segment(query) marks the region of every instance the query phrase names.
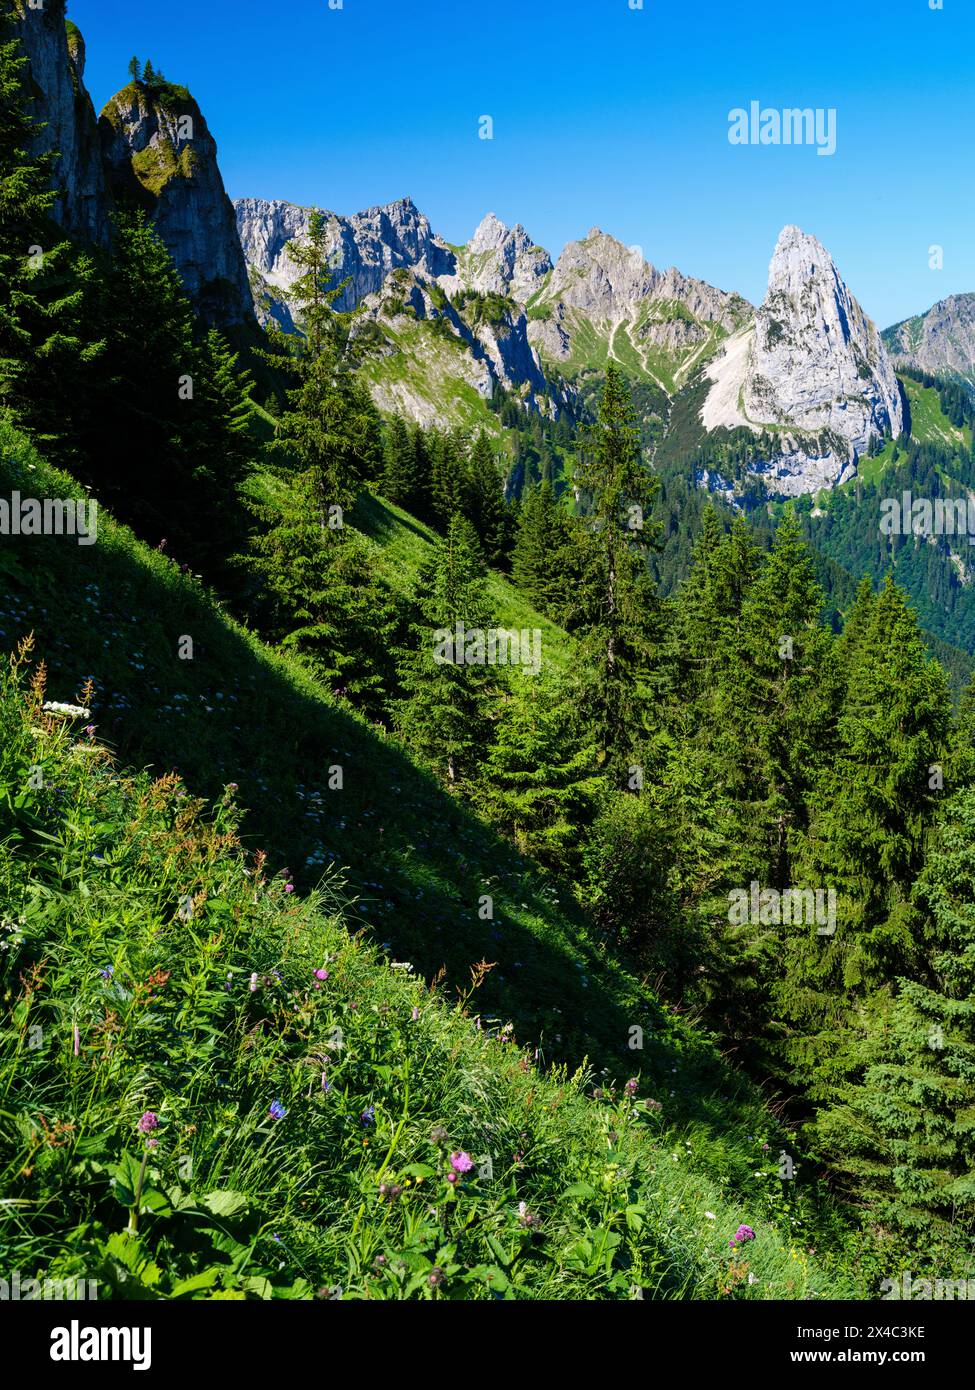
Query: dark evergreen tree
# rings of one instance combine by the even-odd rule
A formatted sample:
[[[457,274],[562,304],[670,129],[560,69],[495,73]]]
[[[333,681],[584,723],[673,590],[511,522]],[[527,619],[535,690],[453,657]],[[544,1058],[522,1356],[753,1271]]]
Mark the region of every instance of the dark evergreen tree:
[[[431,561],[419,576],[416,599],[421,618],[414,630],[411,649],[405,653],[401,665],[401,680],[406,695],[398,711],[398,723],[406,739],[453,785],[472,778],[484,757],[488,739],[488,709],[492,672],[485,662],[484,633],[492,623],[484,581],[485,567],[475,533],[465,518],[454,516]]]

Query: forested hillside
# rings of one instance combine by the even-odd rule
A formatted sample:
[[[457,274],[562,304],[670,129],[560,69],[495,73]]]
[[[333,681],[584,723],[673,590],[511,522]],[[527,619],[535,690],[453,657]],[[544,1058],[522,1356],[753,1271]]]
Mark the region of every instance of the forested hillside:
[[[970,650],[967,573],[947,585],[944,545],[875,535],[881,496],[972,486],[972,415],[964,396],[936,378],[908,379],[913,434],[879,441],[855,480],[818,497],[708,496],[700,469],[743,470],[755,436],[695,433],[703,386],[667,402],[606,354],[589,363],[575,407],[551,418],[498,391],[472,421],[409,419],[376,403],[360,316],[341,308],[327,218],[314,210],[288,250],[287,316],[226,322],[167,250],[159,207],[119,176],[103,244],[58,221],[56,161],[42,151],[22,45],[10,24],[0,36],[0,644],[11,654],[0,692],[0,1173],[0,1248],[30,1277],[62,1279],[93,1269],[111,1295],[172,1298],[869,1298],[903,1270],[964,1278],[972,1233],[975,880],[975,706],[958,646]],[[134,59],[124,109],[155,112],[173,85]],[[941,638],[951,672],[932,655],[926,629]]]

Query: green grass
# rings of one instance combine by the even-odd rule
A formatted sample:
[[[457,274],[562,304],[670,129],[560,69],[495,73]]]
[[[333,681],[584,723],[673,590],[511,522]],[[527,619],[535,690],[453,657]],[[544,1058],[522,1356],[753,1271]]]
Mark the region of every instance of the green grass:
[[[229,782],[244,813],[239,836],[246,853],[267,852],[269,873],[288,867],[301,894],[341,871],[350,900],[341,924],[455,994],[466,994],[477,961],[491,964],[475,1005],[487,1028],[507,1025],[540,1065],[605,1071],[604,1087],[639,1074],[640,1094],[658,1099],[660,1210],[667,1210],[679,1171],[681,1202],[694,1208],[674,1240],[699,1240],[699,1204],[716,1213],[722,1228],[731,1215],[760,1230],[762,1249],[786,1249],[793,1291],[806,1287],[797,1269],[815,1219],[817,1247],[823,1246],[823,1210],[809,1204],[815,1187],[804,1180],[784,1197],[763,1156],[787,1142],[754,1086],[724,1061],[705,1033],[661,1002],[592,938],[585,916],[562,885],[543,873],[442,788],[384,730],[372,728],[320,687],[297,664],[271,651],[232,620],[171,558],[148,550],[102,513],[96,547],[78,547],[71,538],[6,537],[0,550],[0,645],[9,648],[31,630],[48,669],[48,698],[71,702],[87,676],[93,678],[92,715],[98,738],[126,766],[180,774],[186,793],[222,802]],[[57,841],[52,860],[18,893],[52,913],[43,949],[57,950],[67,923],[86,923],[72,950],[85,951],[111,917],[98,896],[90,903],[78,873],[53,868],[82,850]],[[128,850],[111,911],[117,918],[102,950],[158,925],[181,880],[175,846],[160,839],[159,855],[145,854],[143,868],[159,903],[151,912],[141,902]],[[79,491],[9,427],[0,424],[0,494],[66,497]],[[362,527],[390,551],[376,561],[409,570],[430,540],[410,519],[377,502]],[[113,822],[100,803],[84,823],[112,826],[85,843],[113,847],[132,818],[128,810]],[[61,1075],[38,1108],[50,1119],[79,1101]],[[5,795],[8,820],[34,801],[17,772]],[[243,899],[207,886],[208,899],[231,901],[227,926],[236,925]],[[131,1113],[115,1093],[98,1115]],[[493,916],[485,921],[479,911],[485,893],[493,900]],[[193,638],[193,660],[179,659],[184,637]],[[511,592],[512,619],[529,611]],[[630,1050],[634,1027],[643,1029],[643,1048]],[[336,766],[344,772],[341,790],[330,786]],[[813,1285],[822,1293],[828,1278],[817,1273]],[[774,1287],[787,1289],[783,1264]],[[247,958],[248,931],[236,947]],[[685,1287],[685,1270],[667,1287]]]
[[[352,525],[376,544],[375,567],[393,588],[408,598],[413,597],[420,568],[430,557],[439,537],[431,528],[388,501],[367,492],[361,497],[349,519]],[[573,663],[577,644],[567,633],[540,614],[502,574],[491,570],[487,583],[487,596],[498,626],[511,629],[538,629],[542,634],[542,659],[562,671]]]

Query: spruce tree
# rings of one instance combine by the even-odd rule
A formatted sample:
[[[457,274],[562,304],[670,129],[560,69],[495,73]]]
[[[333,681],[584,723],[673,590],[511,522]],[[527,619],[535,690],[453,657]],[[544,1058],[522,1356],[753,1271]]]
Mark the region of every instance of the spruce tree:
[[[525,674],[513,680],[510,693],[503,697],[489,750],[478,780],[477,802],[516,843],[520,851],[567,875],[576,869],[581,838],[601,783],[595,771],[596,752],[590,736],[581,726],[576,713],[575,692],[570,684],[544,669],[537,674]]]
[[[504,494],[504,478],[491,445],[485,433],[481,430],[472,448],[469,461],[466,512],[478,536],[488,564],[503,568],[507,557],[509,540],[509,513]]]
[[[829,1102],[857,1065],[857,1014],[897,976],[914,977],[921,961],[921,923],[912,895],[930,828],[943,797],[943,771],[951,722],[951,703],[944,671],[929,658],[914,615],[889,576],[851,656],[844,702],[837,722],[837,755],[819,776],[812,800],[814,809],[803,853],[803,871],[811,886],[836,890],[836,932],[822,935],[815,926],[786,936],[782,977],[775,993],[784,1028],[783,1051],[793,1080],[811,1087],[814,1095]]]
[[[54,156],[33,153],[38,129],[33,97],[27,83],[27,61],[12,27],[12,16],[0,15],[0,406],[11,410],[59,462],[68,462],[75,453],[72,424],[79,399],[89,386],[88,376],[105,344],[89,325],[89,300],[95,267],[92,256],[72,248],[53,220],[57,196],[51,185]]]
[[[650,702],[650,682],[658,613],[657,599],[645,563],[654,533],[650,512],[660,482],[644,464],[638,426],[625,379],[613,364],[609,364],[595,425],[586,430],[574,482],[585,497],[588,540],[586,563],[580,593],[587,628],[586,649],[594,674],[590,702],[603,764],[618,775],[644,719],[644,711]]]
[[[916,898],[925,918],[925,966],[914,979],[900,978],[893,1002],[861,1044],[863,1071],[819,1122],[821,1142],[834,1167],[845,1174],[859,1202],[868,1202],[878,1218],[922,1235],[928,1248],[939,1239],[959,1249],[971,1238],[975,1195],[975,1125],[972,1118],[975,1093],[975,789],[965,788],[949,801],[938,826],[938,841],[919,882]]]
[[[416,599],[421,621],[413,628],[411,648],[404,654],[399,673],[405,694],[396,719],[405,739],[453,785],[472,778],[483,758],[488,738],[488,708],[492,679],[482,651],[477,650],[477,635],[492,626],[485,584],[485,566],[475,532],[464,517],[453,517],[430,562],[418,576]],[[457,641],[458,624],[464,635]],[[469,643],[469,629],[475,629]]]
[[[414,442],[404,421],[398,416],[392,419],[387,427],[384,444],[383,469],[379,487],[384,496],[397,505],[410,509],[417,494],[416,461]]]

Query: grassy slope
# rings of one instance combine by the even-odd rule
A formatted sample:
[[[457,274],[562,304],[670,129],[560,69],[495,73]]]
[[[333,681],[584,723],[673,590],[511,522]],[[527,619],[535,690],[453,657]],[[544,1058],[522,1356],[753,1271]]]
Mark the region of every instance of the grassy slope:
[[[772,1166],[744,1203],[700,1159],[694,1143],[667,1139],[660,1103],[606,1091],[589,1100],[586,1073],[537,1072],[530,1050],[382,961],[377,949],[347,931],[341,898],[331,884],[303,900],[240,852],[229,798],[212,811],[193,803],[178,780],[119,776],[104,748],[75,732],[79,722],[43,715],[40,693],[4,676],[0,678],[0,890],[4,907],[0,977],[11,1003],[0,1024],[0,1249],[25,1278],[97,1278],[100,1296],[192,1298],[403,1298],[629,1298],[635,1285],[648,1297],[815,1297],[843,1292],[793,1246]],[[451,1186],[451,1153],[471,1154],[476,1167]],[[734,1256],[727,1243],[743,1218],[757,1235]],[[158,1120],[149,1148],[138,1130],[147,1111]]]
[[[301,888],[312,887],[331,863],[343,869],[357,902],[347,918],[428,979],[443,969],[446,987],[466,990],[475,961],[496,963],[476,999],[484,1018],[513,1022],[516,1037],[538,1045],[543,1061],[590,1062],[620,1078],[639,1072],[645,1092],[662,1100],[664,1133],[690,1139],[702,1192],[718,1182],[737,1194],[741,1219],[754,1226],[780,1184],[760,1175],[764,1142],[776,1153],[782,1138],[753,1088],[718,1057],[709,1041],[608,958],[588,933],[583,915],[560,885],[535,869],[413,763],[398,745],[336,703],[293,663],[271,652],[232,621],[168,558],[148,551],[102,515],[97,547],[81,548],[68,538],[10,538],[0,548],[0,643],[8,647],[32,629],[50,673],[49,698],[71,701],[86,676],[95,678],[94,719],[100,734],[131,765],[180,770],[191,793],[219,798],[226,782],[238,783],[246,846],[270,851],[272,867],[289,866]],[[61,475],[52,474],[22,438],[0,425],[0,494],[68,496],[78,491]],[[477,909],[482,893],[493,897],[494,919],[482,922]],[[400,547],[419,543],[399,519],[395,526]],[[179,660],[178,647],[182,636],[193,637],[193,660]],[[634,1025],[645,1030],[642,1052],[628,1047]],[[329,790],[330,768],[343,768],[344,788]]]

